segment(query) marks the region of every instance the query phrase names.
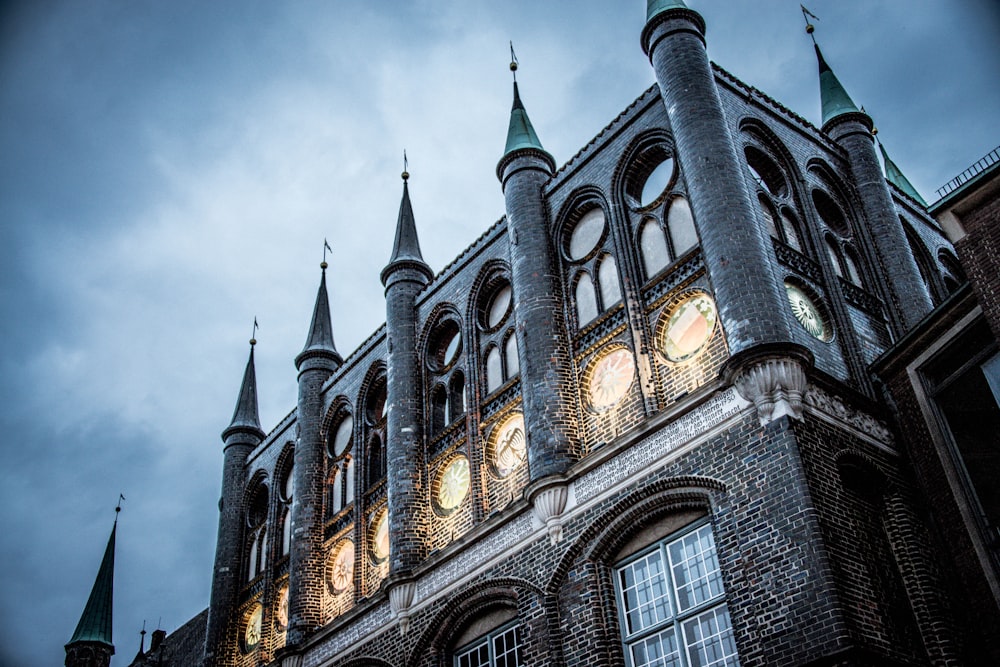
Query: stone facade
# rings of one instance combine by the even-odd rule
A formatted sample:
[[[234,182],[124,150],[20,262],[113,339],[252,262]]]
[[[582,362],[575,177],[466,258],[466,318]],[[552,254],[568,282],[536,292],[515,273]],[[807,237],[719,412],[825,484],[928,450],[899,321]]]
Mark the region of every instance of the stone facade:
[[[856,114],[820,129],[707,61],[703,18],[677,3],[653,3],[641,39],[658,81],[558,170],[542,147],[510,143],[498,167],[507,213],[436,277],[421,262],[405,189],[393,259],[383,272],[388,323],[345,359],[308,347],[301,356],[299,406],[260,441],[228,429],[223,513],[203,664],[239,666],[630,665],[673,632],[684,665],[695,664],[699,645],[741,665],[930,665],[989,664],[962,625],[947,558],[960,557],[924,519],[929,489],[911,474],[913,452],[868,367],[948,294],[952,247],[937,221],[881,177],[866,115]],[[652,563],[669,564],[659,575],[672,592],[644,615],[630,581]],[[191,652],[162,664],[197,664]]]

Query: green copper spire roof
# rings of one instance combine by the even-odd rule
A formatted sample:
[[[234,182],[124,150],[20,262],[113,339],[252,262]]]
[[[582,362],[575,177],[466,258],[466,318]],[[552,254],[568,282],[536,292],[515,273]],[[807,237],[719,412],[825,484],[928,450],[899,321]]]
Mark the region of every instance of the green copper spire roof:
[[[819,69],[822,116],[822,124],[824,125],[834,118],[845,113],[858,112],[859,110],[824,59],[818,45],[814,45],[818,61]]]
[[[914,187],[903,174],[896,165],[889,157],[883,145],[879,141],[879,146],[884,162],[886,178],[889,182],[914,199],[919,202],[922,206],[927,207],[927,204]]]
[[[647,22],[660,13],[671,9],[680,8],[686,8],[685,3],[681,0],[647,0]]]
[[[513,84],[514,97],[504,155],[507,155],[516,150],[525,149],[533,149],[544,151],[529,119],[526,111],[519,97],[517,82]]]
[[[69,644],[80,642],[98,642],[113,648],[112,637],[113,578],[114,568],[115,537],[117,524],[116,519],[91,593],[83,613]]]

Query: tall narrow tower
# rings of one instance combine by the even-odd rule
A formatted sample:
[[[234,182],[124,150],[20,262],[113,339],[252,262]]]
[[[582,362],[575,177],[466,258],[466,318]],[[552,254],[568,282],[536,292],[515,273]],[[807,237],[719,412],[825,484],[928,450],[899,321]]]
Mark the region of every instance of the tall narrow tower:
[[[285,653],[295,653],[308,636],[325,622],[321,591],[325,566],[323,550],[324,483],[326,476],[325,444],[322,431],[323,413],[322,386],[344,361],[334,345],[325,273],[328,265],[324,260],[321,264],[322,272],[310,328],[304,349],[295,359],[298,374],[298,390],[297,417],[298,436],[294,452],[293,477],[295,496],[291,510],[289,621]]]
[[[563,297],[542,189],[554,173],[555,161],[541,144],[521,100],[516,79],[513,85],[513,101],[505,150],[496,168],[505,199],[518,353],[527,440],[527,454],[531,484],[526,493],[540,519],[547,524],[553,541],[558,540],[561,533],[560,515],[566,502],[566,491],[563,474],[578,457],[575,405],[565,392],[574,385],[569,341],[563,315]],[[511,62],[511,69],[516,72],[516,62]]]
[[[222,493],[219,504],[219,527],[205,644],[205,665],[224,667],[235,664],[237,633],[235,613],[241,578],[241,560],[245,525],[242,501],[246,479],[245,467],[247,456],[266,437],[259,422],[254,355],[255,340],[251,338],[249,355],[242,381],[239,395],[231,423],[222,433],[224,458]]]
[[[754,400],[763,423],[783,415],[800,416],[806,369],[812,364],[811,353],[792,343],[786,295],[771,267],[768,234],[758,222],[755,207],[746,188],[745,165],[738,155],[726,119],[706,51],[704,18],[679,0],[647,0],[647,21],[641,37],[643,48],[653,66],[674,139],[677,160],[683,170],[701,250],[731,354],[726,371],[747,398]]]
[[[910,329],[932,309],[930,294],[920,275],[915,259],[910,251],[903,226],[894,204],[875,151],[872,119],[858,109],[825,60],[819,48],[815,45],[819,71],[823,130],[844,148],[862,207],[864,219],[858,231],[874,252],[877,260],[875,269],[881,273],[877,284],[887,308],[891,326],[897,338]]]
[[[389,594],[392,607],[404,631],[408,624],[409,609],[414,601],[415,586],[411,573],[423,556],[423,542],[418,519],[427,500],[422,434],[422,417],[423,396],[417,349],[416,298],[434,276],[421,254],[408,189],[409,173],[404,170],[402,195],[393,250],[389,262],[380,274],[386,297],[386,324],[388,341],[387,418],[386,454],[389,462],[387,484],[390,548]]]
[[[120,510],[120,505],[116,510],[116,517],[95,582],[82,615],[70,642],[65,645],[66,657],[65,667],[108,667],[115,651],[112,639],[113,584],[117,514]]]

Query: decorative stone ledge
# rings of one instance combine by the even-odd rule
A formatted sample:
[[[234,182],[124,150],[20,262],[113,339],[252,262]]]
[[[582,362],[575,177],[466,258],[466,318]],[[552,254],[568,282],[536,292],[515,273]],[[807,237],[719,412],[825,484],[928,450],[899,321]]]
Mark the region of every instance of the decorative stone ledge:
[[[807,386],[807,380],[804,366],[799,360],[786,357],[769,357],[750,363],[736,373],[733,383],[742,397],[755,405],[761,425],[765,425],[783,416],[801,420],[803,399]]]
[[[562,538],[562,515],[566,508],[569,488],[566,480],[560,477],[548,477],[535,483],[526,490],[526,496],[534,511],[535,515],[546,528],[552,545],[557,544]]]
[[[416,582],[413,580],[404,580],[397,583],[392,583],[388,591],[391,610],[394,617],[398,621],[401,633],[405,635],[407,632],[410,624],[409,615],[410,610],[413,606],[416,596]]]

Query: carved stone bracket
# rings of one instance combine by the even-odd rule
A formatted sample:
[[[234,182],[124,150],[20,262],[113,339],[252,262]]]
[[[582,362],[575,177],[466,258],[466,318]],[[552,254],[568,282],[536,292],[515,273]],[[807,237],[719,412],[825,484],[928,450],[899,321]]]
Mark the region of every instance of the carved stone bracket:
[[[280,658],[280,663],[281,667],[301,667],[303,661],[303,657],[301,653],[292,653],[290,654],[282,655]]]
[[[546,526],[551,544],[555,545],[562,539],[562,515],[566,507],[568,496],[568,487],[564,480],[557,478],[543,480],[537,485],[528,489],[528,496],[533,508],[536,517]]]
[[[399,623],[401,633],[405,635],[408,630],[410,622],[409,617],[409,613],[415,601],[416,593],[416,582],[412,580],[407,580],[392,584],[388,591],[391,609],[394,616]]]
[[[892,433],[886,425],[871,415],[845,403],[841,398],[830,394],[814,385],[810,385],[805,395],[805,403],[813,408],[855,428],[878,441],[889,444],[893,442]]]
[[[765,425],[783,416],[787,416],[798,420],[802,420],[802,402],[807,386],[805,368],[799,360],[785,357],[770,357],[755,362],[740,370],[734,379],[734,385],[741,396],[755,405],[761,425]]]

